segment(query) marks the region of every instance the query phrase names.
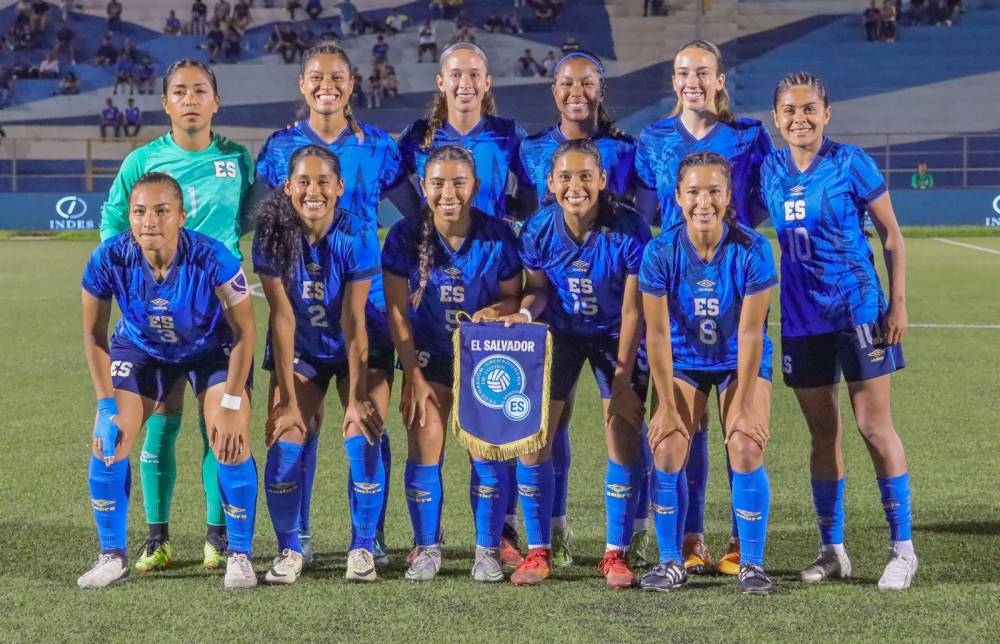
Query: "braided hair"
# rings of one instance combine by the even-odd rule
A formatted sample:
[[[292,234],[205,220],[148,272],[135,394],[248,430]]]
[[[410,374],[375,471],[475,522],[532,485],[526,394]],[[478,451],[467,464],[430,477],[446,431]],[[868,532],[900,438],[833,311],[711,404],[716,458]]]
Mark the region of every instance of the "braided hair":
[[[341,58],[350,73],[352,73],[353,67],[350,59],[345,51],[337,45],[335,41],[327,39],[323,39],[307,50],[303,56],[300,71],[300,79],[304,78],[305,70],[308,62],[317,56],[326,54]],[[344,116],[353,134],[358,138],[359,142],[364,142],[364,133],[351,108],[351,97],[349,96],[343,108]],[[307,103],[299,109],[299,118],[308,118],[310,110]]]

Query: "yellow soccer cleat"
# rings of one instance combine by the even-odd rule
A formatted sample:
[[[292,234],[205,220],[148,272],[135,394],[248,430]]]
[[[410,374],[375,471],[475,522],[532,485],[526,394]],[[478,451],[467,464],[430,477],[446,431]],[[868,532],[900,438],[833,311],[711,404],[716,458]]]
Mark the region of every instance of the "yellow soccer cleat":
[[[686,571],[690,574],[706,574],[712,571],[712,563],[711,558],[701,534],[688,534],[685,538],[682,548],[683,564]]]
[[[740,569],[740,547],[738,538],[733,538],[730,542],[727,552],[717,563],[715,568],[717,573],[730,576],[735,576],[739,575]]]

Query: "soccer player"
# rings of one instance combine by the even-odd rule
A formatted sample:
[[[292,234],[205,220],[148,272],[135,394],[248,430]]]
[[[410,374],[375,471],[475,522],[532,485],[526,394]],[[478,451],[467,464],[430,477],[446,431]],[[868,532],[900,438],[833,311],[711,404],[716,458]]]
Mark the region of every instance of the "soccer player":
[[[516,311],[521,295],[522,269],[513,228],[473,207],[478,184],[474,157],[465,148],[446,144],[431,151],[424,165],[422,188],[428,203],[421,218],[408,218],[394,225],[386,238],[382,256],[390,328],[404,374],[401,409],[407,429],[408,455],[405,472],[405,489],[417,549],[405,577],[412,581],[430,581],[441,567],[440,529],[442,496],[442,461],[447,419],[452,407],[453,357],[452,334],[463,312],[475,321],[503,316]],[[499,582],[504,578],[500,552],[502,523],[507,502],[509,468],[505,462],[487,461],[472,454],[470,494],[476,526],[476,554],[471,576],[478,582]],[[500,492],[483,492],[486,487]]]
[[[661,224],[663,231],[684,221],[675,197],[677,170],[682,159],[691,152],[712,151],[726,158],[732,166],[732,199],[736,220],[742,224],[754,227],[767,218],[767,211],[759,192],[759,174],[762,161],[773,148],[770,137],[760,120],[736,117],[730,109],[722,56],[715,44],[697,39],[681,46],[674,56],[672,82],[678,101],[669,117],[644,128],[640,134],[636,152],[636,171],[645,187],[655,191],[659,199]],[[685,523],[684,562],[689,571],[696,574],[712,570],[712,561],[704,540],[704,511],[708,472],[708,408],[691,439],[690,457],[685,468],[687,487],[681,486],[680,493],[689,495]],[[732,515],[730,544],[726,553],[715,565],[716,572],[729,575],[738,575],[740,558],[736,518]],[[727,451],[727,470],[732,474]]]
[[[838,400],[839,380],[843,372],[857,425],[872,458],[890,535],[888,562],[878,583],[879,589],[900,590],[910,586],[918,565],[911,538],[911,492],[904,448],[893,426],[890,408],[890,374],[905,366],[900,342],[908,327],[905,293],[905,247],[886,186],[874,161],[861,149],[824,138],[831,113],[826,85],[813,75],[802,72],[786,75],[775,88],[773,118],[788,147],[770,154],[762,169],[762,186],[781,247],[781,295],[782,367],[785,384],[793,388],[813,440],[810,464],[814,505],[822,544],[817,560],[800,574],[806,583],[851,576],[851,564],[844,547],[844,515],[845,471],[841,449],[843,429]],[[873,255],[863,226],[867,212],[882,243],[890,293],[887,301],[875,269]]]
[[[131,152],[125,159],[102,208],[101,237],[104,241],[129,229],[128,197],[137,180],[147,172],[157,171],[169,173],[182,187],[187,227],[219,241],[237,257],[241,257],[238,244],[242,230],[241,217],[253,178],[252,160],[246,148],[212,131],[212,118],[221,105],[213,70],[199,60],[183,59],[171,64],[164,73],[162,103],[171,123],[170,132]],[[136,571],[143,573],[169,568],[174,558],[169,532],[170,513],[176,476],[176,441],[181,426],[183,407],[183,383],[178,381],[174,390],[161,400],[147,422],[147,431],[140,455],[140,468],[148,533],[143,553],[135,564]],[[216,460],[210,448],[205,417],[199,416],[203,445],[202,479],[205,493],[207,532],[203,552],[204,569],[217,569],[225,565],[226,536],[224,515],[217,482]]]
[[[257,476],[248,431],[255,324],[246,281],[238,259],[221,243],[184,227],[186,217],[181,186],[166,173],[152,172],[135,179],[130,190],[128,216],[131,230],[110,238],[93,252],[82,277],[85,356],[98,399],[89,470],[90,497],[102,551],[96,564],[76,582],[82,588],[100,588],[126,578],[126,534],[131,475],[129,455],[144,421],[186,378],[191,384],[209,431],[211,447],[218,461],[216,484],[221,491],[228,537],[228,556],[225,588],[253,587],[258,583],[250,561],[257,494]],[[122,313],[109,345],[107,331],[114,297]]]
[[[593,142],[600,152],[603,168],[607,176],[607,191],[630,203],[635,197],[637,182],[634,165],[636,140],[616,127],[604,104],[605,90],[605,70],[600,58],[581,50],[566,55],[554,65],[552,92],[560,116],[558,124],[522,140],[519,153],[520,160],[543,202],[550,203],[552,198],[548,194],[548,181],[553,153],[562,142],[575,139],[587,139]],[[552,458],[556,482],[553,511],[551,547],[554,567],[570,566],[573,561],[571,550],[574,534],[567,521],[568,477],[571,460],[568,420],[572,416],[573,397],[572,392],[565,403],[562,421],[551,440],[553,444]],[[648,500],[643,496],[639,501],[635,528],[629,554],[638,565],[644,565]],[[647,458],[644,469],[650,468]]]
[[[384,193],[406,182],[398,146],[385,131],[359,120],[351,113],[350,100],[354,87],[351,61],[343,50],[329,42],[321,42],[304,54],[299,80],[299,90],[309,107],[309,116],[273,133],[260,151],[256,164],[257,182],[272,188],[281,188],[288,177],[288,161],[295,151],[306,145],[317,145],[332,151],[339,158],[344,191],[338,201],[339,207],[352,213],[372,225],[376,225],[378,207]],[[369,350],[368,371],[364,381],[380,418],[387,419],[394,371],[394,356],[385,316],[385,304],[380,273],[372,277],[367,315]],[[302,493],[300,535],[306,565],[311,564],[313,551],[310,514],[319,438],[319,425],[308,433],[303,449]],[[390,561],[385,544],[384,523],[391,468],[391,451],[388,432],[382,430],[380,452],[386,476],[385,490],[373,550],[376,564],[383,567]]]
[[[291,584],[299,577],[304,561],[299,525],[303,492],[301,484],[303,446],[309,433],[318,431],[323,421],[325,396],[331,380],[335,381],[345,412],[342,429],[352,482],[348,492],[353,534],[348,554],[346,579],[368,583],[377,579],[372,550],[385,489],[385,472],[381,454],[382,419],[369,401],[366,381],[369,347],[365,323],[368,289],[373,277],[380,272],[379,247],[374,225],[352,212],[336,208],[343,186],[338,158],[324,146],[310,145],[297,149],[289,158],[286,184],[258,206],[253,261],[271,310],[265,368],[271,371],[267,441],[269,448],[265,476],[266,497],[280,552],[264,579],[273,584]]]
[[[563,142],[553,154],[548,186],[556,202],[541,209],[527,221],[519,238],[520,254],[528,275],[520,312],[507,317],[508,322],[529,322],[538,317],[548,322],[553,336],[553,354],[550,421],[557,426],[565,403],[576,384],[585,361],[589,361],[602,398],[604,435],[608,450],[605,486],[607,547],[598,567],[612,588],[631,588],[636,579],[626,560],[643,476],[641,438],[648,373],[639,359],[642,321],[637,277],[644,248],[652,233],[639,212],[614,200],[607,188],[607,177],[596,145],[583,137]],[[526,559],[511,576],[515,585],[538,585],[551,575],[550,542],[554,479],[551,442],[536,453],[520,458],[517,475],[529,547]]]
[[[768,594],[774,585],[762,568],[770,501],[769,482],[763,463],[763,452],[769,436],[772,345],[765,332],[771,289],[778,281],[769,241],[749,227],[736,222],[732,209],[731,164],[714,152],[698,152],[684,157],[677,172],[675,196],[686,225],[670,227],[646,247],[639,278],[647,331],[647,348],[658,404],[647,429],[656,467],[651,495],[661,562],[642,576],[643,590],[666,591],[686,586],[688,575],[680,552],[683,529],[683,496],[677,490],[684,485],[683,467],[688,455],[691,434],[702,415],[713,386],[717,391],[729,460],[733,467],[732,501],[741,547],[738,586],[742,593]]]

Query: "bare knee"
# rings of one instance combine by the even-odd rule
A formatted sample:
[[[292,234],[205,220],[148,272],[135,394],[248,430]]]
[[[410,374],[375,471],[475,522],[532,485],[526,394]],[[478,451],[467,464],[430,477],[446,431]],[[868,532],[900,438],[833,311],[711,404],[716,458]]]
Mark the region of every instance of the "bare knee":
[[[747,473],[757,470],[763,463],[763,452],[761,448],[753,439],[739,431],[732,433],[727,443],[727,448],[733,470],[742,473]]]
[[[661,471],[668,472],[676,472],[683,468],[687,457],[689,446],[689,439],[679,432],[672,432],[657,445],[653,453],[655,467]]]

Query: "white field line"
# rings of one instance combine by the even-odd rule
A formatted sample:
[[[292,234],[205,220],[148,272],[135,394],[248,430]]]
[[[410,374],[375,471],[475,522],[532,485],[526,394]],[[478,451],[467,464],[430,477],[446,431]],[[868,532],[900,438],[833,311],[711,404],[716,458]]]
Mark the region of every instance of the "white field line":
[[[932,238],[936,241],[942,243],[987,253],[998,255],[1000,255],[1000,250],[973,245],[942,238]]]

